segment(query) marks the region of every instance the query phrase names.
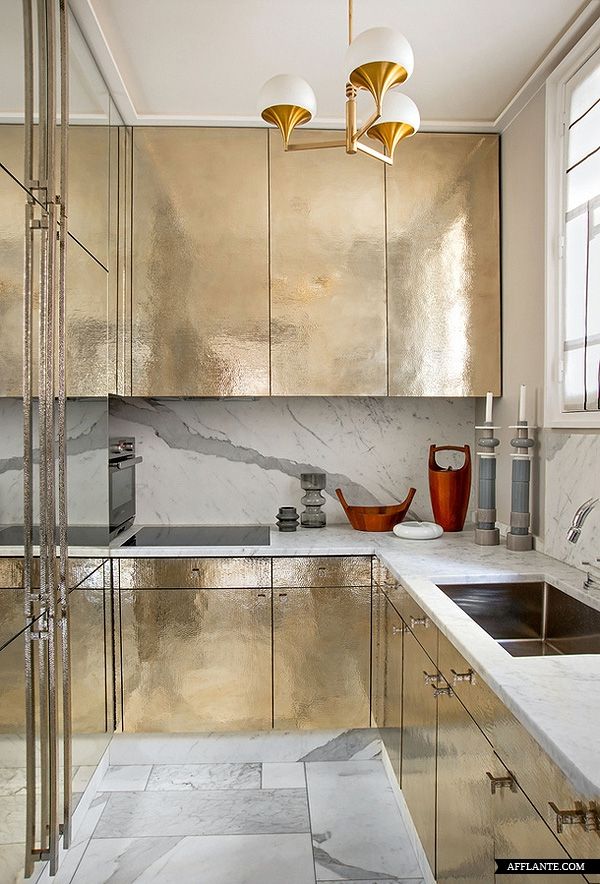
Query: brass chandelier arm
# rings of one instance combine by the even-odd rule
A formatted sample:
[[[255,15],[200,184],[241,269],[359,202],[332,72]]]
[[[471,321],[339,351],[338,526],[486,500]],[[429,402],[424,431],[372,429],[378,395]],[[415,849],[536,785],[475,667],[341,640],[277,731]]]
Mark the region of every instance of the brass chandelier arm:
[[[328,141],[302,142],[289,144],[283,148],[287,151],[310,150],[345,147],[346,147],[346,140],[339,140],[334,141]]]
[[[393,161],[392,157],[388,156],[365,144],[357,141],[356,146],[358,150],[389,165],[393,165]]]
[[[364,136],[368,130],[374,125],[381,116],[381,111],[377,109],[373,113],[358,131],[354,136],[354,141],[358,142],[360,138]]]

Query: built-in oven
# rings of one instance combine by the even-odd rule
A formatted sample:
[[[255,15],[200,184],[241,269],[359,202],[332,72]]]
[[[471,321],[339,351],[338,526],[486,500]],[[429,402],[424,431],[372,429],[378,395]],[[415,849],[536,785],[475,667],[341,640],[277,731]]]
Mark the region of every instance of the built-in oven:
[[[135,437],[114,437],[109,440],[109,513],[110,535],[111,539],[134,523],[136,512],[136,466],[142,462],[142,457],[136,455]]]

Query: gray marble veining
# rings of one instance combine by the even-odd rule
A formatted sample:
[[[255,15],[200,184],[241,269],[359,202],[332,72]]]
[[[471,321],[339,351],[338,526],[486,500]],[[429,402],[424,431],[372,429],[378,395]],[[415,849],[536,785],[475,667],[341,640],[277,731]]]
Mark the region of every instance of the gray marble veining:
[[[169,793],[169,800],[160,792],[112,792],[96,830],[96,838],[180,835],[303,833],[310,831],[305,790],[287,789],[271,790],[185,791]]]
[[[261,763],[218,763],[216,764],[187,764],[159,765],[153,766],[146,788],[149,791],[179,791],[237,789],[261,789]]]
[[[474,400],[357,398],[272,398],[239,401],[111,399],[111,429],[117,434],[136,436],[139,453],[145,458],[138,471],[138,518],[143,524],[273,523],[279,505],[301,505],[300,475],[304,472],[324,472],[327,476],[325,508],[329,523],[345,523],[345,516],[335,496],[335,487],[342,486],[350,503],[389,503],[404,499],[409,486],[416,486],[415,511],[424,516],[430,515],[427,469],[428,448],[431,443],[472,444],[474,436]]]

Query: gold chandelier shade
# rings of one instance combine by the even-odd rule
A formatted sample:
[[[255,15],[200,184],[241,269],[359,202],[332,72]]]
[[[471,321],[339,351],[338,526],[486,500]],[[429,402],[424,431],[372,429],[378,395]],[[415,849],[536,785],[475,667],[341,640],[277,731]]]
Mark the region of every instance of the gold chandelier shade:
[[[392,157],[396,146],[402,139],[412,136],[415,132],[414,127],[407,123],[389,121],[385,122],[377,123],[370,127],[367,132],[368,136],[379,141],[384,145],[388,156]]]
[[[262,118],[267,122],[276,125],[281,132],[283,139],[285,149],[287,149],[290,137],[295,127],[303,124],[309,121],[313,115],[305,108],[295,105],[285,105],[281,104],[272,106],[264,109],[261,114]]]
[[[403,83],[408,78],[408,73],[405,67],[397,63],[391,62],[370,62],[356,68],[349,76],[350,83],[356,87],[368,90],[375,100],[379,112],[381,112],[382,100],[388,90]]]

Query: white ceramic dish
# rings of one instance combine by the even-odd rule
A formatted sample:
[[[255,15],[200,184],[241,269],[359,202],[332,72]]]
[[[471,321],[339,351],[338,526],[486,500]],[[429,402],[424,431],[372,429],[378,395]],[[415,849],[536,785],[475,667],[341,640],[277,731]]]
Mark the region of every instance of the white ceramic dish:
[[[439,537],[444,533],[442,527],[435,523],[427,522],[405,521],[396,525],[393,529],[394,534],[399,537],[404,539],[423,540],[435,539]]]

